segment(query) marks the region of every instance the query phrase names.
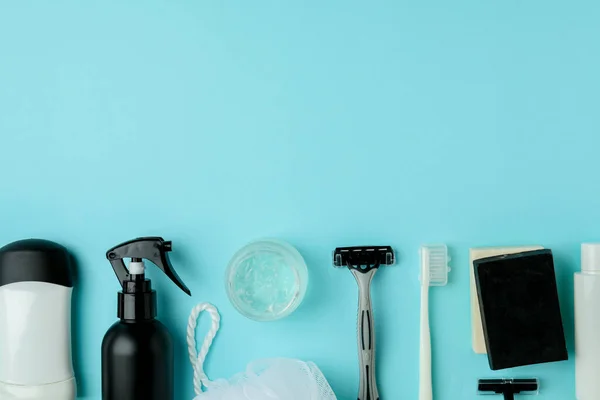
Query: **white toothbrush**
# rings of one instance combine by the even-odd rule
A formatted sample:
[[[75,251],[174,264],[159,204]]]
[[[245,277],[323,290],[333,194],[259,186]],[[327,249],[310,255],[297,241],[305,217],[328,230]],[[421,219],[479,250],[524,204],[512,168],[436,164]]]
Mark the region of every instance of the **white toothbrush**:
[[[421,264],[421,311],[420,334],[420,353],[419,388],[419,400],[432,400],[432,378],[431,343],[429,319],[429,286],[443,286],[447,284],[449,268],[448,265],[449,259],[446,245],[425,245],[420,248]]]

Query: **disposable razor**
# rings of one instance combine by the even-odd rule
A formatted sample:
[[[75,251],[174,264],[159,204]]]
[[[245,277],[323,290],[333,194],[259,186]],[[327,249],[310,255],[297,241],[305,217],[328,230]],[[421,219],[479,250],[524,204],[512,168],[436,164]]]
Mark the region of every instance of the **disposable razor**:
[[[341,247],[334,250],[333,261],[334,267],[347,267],[353,274],[357,282],[359,290],[358,323],[358,340],[360,375],[360,382],[358,400],[379,400],[376,377],[375,347],[375,335],[370,288],[373,277],[380,265],[392,265],[395,261],[395,256],[393,250],[390,246],[367,246],[363,247]]]
[[[497,394],[503,394],[505,400],[515,400],[514,394],[538,394],[539,386],[539,381],[536,379],[480,379],[478,383],[478,388],[479,394],[486,394],[490,395]]]

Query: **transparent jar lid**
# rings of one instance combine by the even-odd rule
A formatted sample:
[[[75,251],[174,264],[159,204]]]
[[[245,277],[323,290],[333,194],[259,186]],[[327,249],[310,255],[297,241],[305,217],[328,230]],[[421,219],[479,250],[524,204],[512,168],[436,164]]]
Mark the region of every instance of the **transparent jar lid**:
[[[226,288],[229,299],[235,308],[243,315],[251,319],[259,321],[273,321],[287,316],[297,309],[305,295],[308,282],[308,272],[306,264],[299,252],[292,245],[279,240],[267,239],[253,242],[240,249],[233,257],[228,266],[226,273]]]

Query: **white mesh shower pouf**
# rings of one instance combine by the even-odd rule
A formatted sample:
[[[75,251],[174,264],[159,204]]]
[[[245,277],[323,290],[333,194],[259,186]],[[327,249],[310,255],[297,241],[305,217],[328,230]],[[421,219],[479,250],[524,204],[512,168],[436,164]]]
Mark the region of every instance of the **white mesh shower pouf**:
[[[187,336],[189,355],[194,371],[194,387],[196,395],[195,400],[336,400],[336,397],[323,374],[314,363],[282,358],[261,360],[250,363],[245,372],[236,375],[229,380],[210,381],[204,372],[203,365],[211,345],[219,329],[220,323],[220,317],[216,308],[207,302],[198,305],[193,309],[189,319]],[[199,315],[205,311],[211,316],[212,324],[198,355],[196,349],[195,332]],[[202,391],[203,386],[207,391]]]

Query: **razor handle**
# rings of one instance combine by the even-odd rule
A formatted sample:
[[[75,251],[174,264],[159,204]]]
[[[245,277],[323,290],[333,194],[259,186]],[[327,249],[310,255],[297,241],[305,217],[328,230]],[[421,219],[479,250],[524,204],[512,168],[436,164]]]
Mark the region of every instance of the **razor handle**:
[[[358,346],[359,352],[360,382],[358,400],[379,400],[379,396],[376,379],[375,348],[375,335],[370,288],[373,277],[378,268],[373,268],[368,270],[350,269],[357,282],[359,290],[358,325]]]

